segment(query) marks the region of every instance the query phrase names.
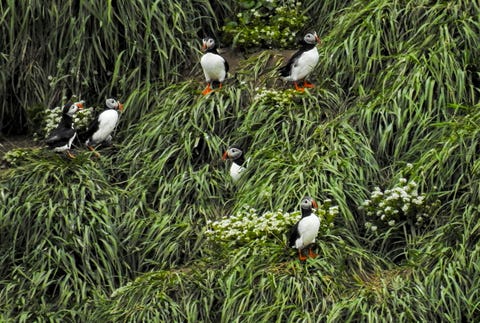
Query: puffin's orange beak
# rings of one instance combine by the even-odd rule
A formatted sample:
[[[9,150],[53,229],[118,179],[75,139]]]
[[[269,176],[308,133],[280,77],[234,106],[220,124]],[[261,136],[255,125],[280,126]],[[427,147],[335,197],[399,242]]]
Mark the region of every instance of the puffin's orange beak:
[[[319,36],[315,34],[315,39],[318,44],[322,43],[321,42],[321,40]]]
[[[79,108],[77,109],[82,110],[84,107],[84,101],[79,101],[81,102],[76,102],[75,105]]]
[[[203,41],[202,44],[202,49],[201,47],[202,51],[205,51],[207,49],[207,45],[205,41]]]
[[[312,206],[314,209],[318,209],[318,205],[316,201],[314,200],[312,200]]]
[[[228,152],[226,151],[225,151],[222,156],[222,160],[226,161],[224,160],[226,160],[228,156]]]
[[[118,110],[121,111],[123,111],[124,107],[124,105],[123,104],[119,102],[118,106]]]

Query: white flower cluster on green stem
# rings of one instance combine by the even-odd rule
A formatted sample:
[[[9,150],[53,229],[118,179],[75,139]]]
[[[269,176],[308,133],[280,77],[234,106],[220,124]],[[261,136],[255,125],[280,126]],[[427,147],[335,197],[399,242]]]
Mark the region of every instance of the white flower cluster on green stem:
[[[254,101],[260,103],[273,106],[271,107],[282,108],[291,105],[293,98],[299,93],[294,89],[281,90],[273,89],[268,89],[263,87],[261,88],[256,88],[255,91],[256,93],[254,97]]]
[[[390,189],[383,191],[377,186],[370,194],[370,199],[365,200],[360,208],[365,211],[366,216],[370,220],[365,223],[366,229],[374,232],[378,230],[379,226],[385,226],[392,227],[401,222],[406,221],[416,226],[422,226],[431,215],[433,209],[437,207],[438,201],[433,202],[428,201],[425,193],[420,194],[418,191],[418,184],[414,181],[408,181],[404,178],[400,178],[397,185]]]

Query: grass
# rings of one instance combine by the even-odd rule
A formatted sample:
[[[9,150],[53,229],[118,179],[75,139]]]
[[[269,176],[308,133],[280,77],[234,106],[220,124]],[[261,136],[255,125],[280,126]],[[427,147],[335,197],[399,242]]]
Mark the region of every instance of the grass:
[[[111,148],[101,150],[99,159],[86,150],[77,149],[77,159],[67,160],[49,150],[35,149],[18,155],[14,166],[0,172],[0,289],[1,319],[7,321],[183,321],[190,322],[317,321],[338,322],[361,321],[479,321],[478,238],[478,94],[478,5],[469,1],[433,3],[428,1],[392,2],[377,0],[367,4],[357,1],[324,3],[305,1],[313,27],[323,36],[319,65],[312,78],[317,87],[298,94],[277,80],[275,68],[282,64],[276,51],[266,50],[241,60],[234,75],[221,90],[207,97],[199,95],[203,85],[199,64],[198,40],[205,32],[216,34],[225,18],[238,10],[235,2],[225,1],[216,6],[207,1],[186,2],[182,8],[170,3],[141,1],[117,6],[113,3],[69,2],[40,8],[35,2],[1,4],[0,26],[10,36],[2,38],[4,67],[0,69],[1,131],[9,133],[32,118],[36,110],[58,104],[62,97],[75,94],[94,102],[111,95],[119,96],[126,107]],[[319,201],[330,199],[341,210],[328,234],[318,239],[316,249],[320,257],[302,264],[284,243],[287,233],[268,242],[253,241],[244,246],[218,245],[205,239],[206,222],[236,213],[247,205],[262,213],[275,210],[298,211],[298,200],[307,193]],[[403,176],[418,182],[420,191],[441,202],[423,230],[411,231],[399,226],[373,235],[365,230],[366,215],[358,208],[376,186],[390,188]],[[228,174],[229,164],[220,159],[224,150],[233,144],[242,147],[249,162],[240,182],[233,183]]]

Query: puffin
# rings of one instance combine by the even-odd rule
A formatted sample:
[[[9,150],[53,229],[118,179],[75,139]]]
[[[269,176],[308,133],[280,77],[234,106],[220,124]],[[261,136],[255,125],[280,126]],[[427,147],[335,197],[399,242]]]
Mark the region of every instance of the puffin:
[[[245,166],[245,159],[243,155],[243,151],[240,149],[236,147],[232,147],[230,148],[229,148],[223,153],[222,158],[224,161],[228,159],[232,161],[229,172],[234,182],[238,181],[241,176],[242,172],[246,169]]]
[[[110,144],[112,138],[111,134],[115,128],[118,122],[119,118],[119,112],[123,111],[123,104],[115,98],[108,98],[105,103],[106,109],[97,116],[89,125],[85,134],[83,134],[84,138],[86,137],[85,145],[93,152],[98,156],[100,155],[95,151],[94,146],[104,143]]]
[[[219,82],[219,88],[222,88],[222,84],[226,77],[229,70],[229,65],[225,58],[220,55],[217,51],[215,40],[211,37],[207,37],[202,39],[202,51],[205,52],[202,56],[200,61],[205,77],[207,84],[206,88],[202,92],[203,95],[207,95],[213,91],[212,87]]]
[[[320,39],[315,32],[305,34],[301,43],[302,47],[298,51],[294,53],[285,66],[284,66],[279,69],[280,75],[283,80],[293,82],[296,90],[299,91],[304,91],[304,88],[313,88],[314,85],[306,81],[306,79],[316,66],[319,60],[319,54],[316,47],[317,43],[320,43]],[[303,86],[299,86],[299,81],[303,81]]]
[[[73,117],[75,113],[83,108],[85,101],[80,101],[74,103],[70,102],[64,105],[62,109],[62,116],[57,128],[52,131],[45,141],[48,146],[55,152],[65,152],[68,157],[72,159],[76,157],[70,152],[71,145],[77,134],[73,122]]]
[[[303,250],[308,247],[308,257],[313,258],[317,256],[312,250],[311,244],[315,242],[316,237],[319,231],[320,221],[312,210],[318,208],[316,201],[310,197],[306,196],[302,198],[300,205],[302,214],[301,219],[293,226],[290,233],[289,244],[290,247],[298,249],[298,254],[299,260],[303,261],[307,259],[307,256],[303,254]]]

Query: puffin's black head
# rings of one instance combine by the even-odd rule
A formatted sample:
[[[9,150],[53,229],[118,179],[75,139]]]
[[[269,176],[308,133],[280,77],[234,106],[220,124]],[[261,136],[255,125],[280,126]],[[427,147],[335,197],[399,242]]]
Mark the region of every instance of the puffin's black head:
[[[242,155],[243,154],[242,150],[236,147],[232,147],[228,149],[223,153],[222,159],[225,160],[228,158],[228,159],[235,160],[239,159]]]
[[[114,98],[110,98],[106,100],[106,106],[107,108],[116,110],[123,111],[123,104],[119,101]]]
[[[318,206],[316,202],[313,198],[307,196],[303,198],[302,199],[300,204],[302,211],[310,211],[313,209],[317,209],[318,207]]]
[[[216,48],[216,44],[214,39],[210,37],[207,37],[202,39],[202,51],[206,51],[211,50]]]
[[[81,101],[73,103],[70,102],[64,105],[62,111],[63,114],[71,117],[79,110],[83,109],[84,101]]]
[[[309,33],[308,33],[304,36],[303,40],[306,44],[313,45],[317,43],[320,43],[320,39],[314,30],[313,32]]]

